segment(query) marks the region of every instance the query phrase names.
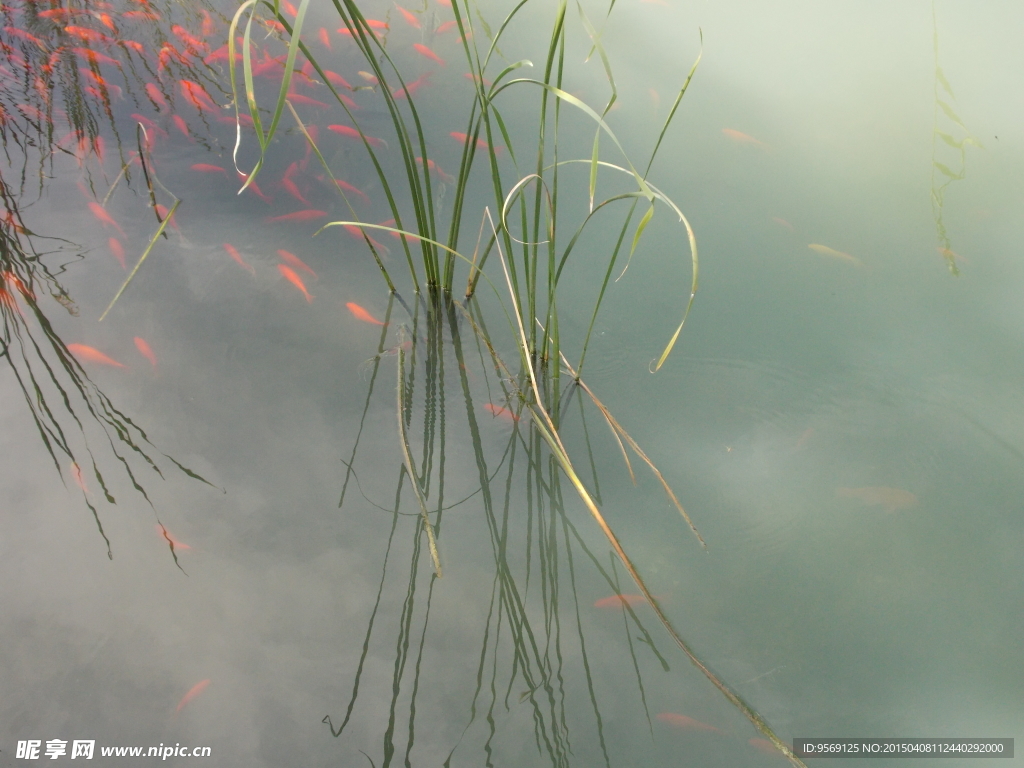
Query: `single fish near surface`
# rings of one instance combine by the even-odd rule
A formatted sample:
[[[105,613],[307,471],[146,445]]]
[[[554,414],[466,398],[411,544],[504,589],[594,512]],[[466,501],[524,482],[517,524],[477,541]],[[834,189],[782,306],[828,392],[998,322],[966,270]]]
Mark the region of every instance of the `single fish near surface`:
[[[618,594],[596,600],[594,604],[594,608],[618,608],[625,604],[634,607],[648,604],[647,600],[643,595],[635,594]]]
[[[417,29],[421,28],[419,19],[416,15],[404,8],[396,4],[396,7],[409,25]]]
[[[766,147],[767,145],[763,142],[745,133],[729,128],[724,128],[720,130],[725,136],[735,142],[755,146]]]
[[[75,343],[67,344],[67,349],[77,358],[84,361],[112,366],[112,367],[125,368],[126,366],[116,361],[92,347]]]
[[[663,712],[656,715],[656,719],[661,722],[677,727],[682,728],[720,733],[725,733],[720,729],[711,725],[681,714],[669,712]]]
[[[124,231],[110,215],[98,202],[91,201],[87,204],[93,214],[103,225],[114,227],[124,237],[126,237]]]
[[[460,132],[450,132],[450,136],[464,145],[470,138],[467,134]],[[478,138],[476,142],[477,148],[487,150],[490,146],[487,142],[482,139]],[[494,150],[496,154],[501,154],[503,147],[495,146]]]
[[[73,461],[70,466],[72,476],[76,484],[84,494],[89,494],[89,491],[85,481],[80,467],[77,463]]]
[[[328,50],[332,50],[329,34],[327,29],[323,27],[319,28],[318,36],[320,41]]]
[[[157,368],[157,361],[156,357],[148,343],[139,336],[134,337],[134,342],[137,349],[151,364],[154,370]]]
[[[503,419],[514,423],[519,421],[520,417],[515,414],[514,412],[507,408],[490,403],[486,403],[481,406],[486,410],[489,411],[494,417]]]
[[[899,488],[877,487],[845,488],[837,488],[837,496],[848,498],[855,498],[870,506],[882,506],[886,512],[892,513],[898,510],[910,508],[917,505],[918,499],[915,494]]]
[[[180,132],[191,141],[191,136],[186,121],[179,115],[172,115],[172,120]]]
[[[246,269],[252,274],[256,274],[254,268],[244,260],[236,248],[232,245],[227,243],[223,243],[223,247],[225,250],[234,261]]]
[[[168,108],[168,102],[157,85],[147,82],[145,85],[145,90],[151,101],[160,109],[164,109]]]
[[[176,708],[176,712],[180,712],[182,708],[202,692],[210,684],[211,680],[209,679],[204,679],[191,688],[180,701]]]
[[[302,271],[308,274],[314,279],[318,279],[316,273],[304,262],[298,257],[288,251],[279,248],[277,252],[281,259],[294,269]]]
[[[786,757],[770,740],[759,738],[750,738],[748,743],[763,754],[781,757]]]
[[[310,206],[310,202],[304,198],[299,189],[292,179],[293,174],[298,170],[298,162],[292,162],[286,170],[280,182],[283,188],[292,196],[305,205]]]
[[[336,179],[335,184],[343,190],[357,195],[361,197],[365,203],[369,204],[370,202],[368,195],[358,188],[347,182],[342,180]]]
[[[196,163],[191,166],[191,170],[206,173],[217,173],[222,174],[227,178],[227,172],[223,167],[211,164],[201,163]]]
[[[108,239],[108,247],[112,254],[117,260],[122,267],[122,269],[126,269],[126,264],[124,251],[120,241],[112,237]]]
[[[375,318],[365,309],[359,305],[353,302],[347,302],[346,307],[356,319],[371,324],[382,326],[387,324]]]
[[[419,54],[441,66],[446,66],[446,62],[427,46],[421,43],[415,43],[412,47]]]
[[[293,222],[303,222],[327,216],[326,212],[314,209],[308,209],[272,217],[265,219],[266,223]]]
[[[280,263],[277,267],[282,276],[284,277],[302,292],[308,303],[312,303],[313,298],[309,293],[299,275],[289,267]]]
[[[863,265],[861,261],[855,257],[849,254],[818,243],[813,243],[808,245],[809,249],[822,255],[838,259],[859,267]]]
[[[174,551],[188,551],[193,548],[189,545],[177,540],[164,526],[159,523],[157,523],[155,527],[159,535],[169,543]]]
[[[329,130],[343,136],[356,139],[363,139],[358,130],[348,126],[333,124],[327,126]],[[386,142],[382,139],[370,136],[365,136],[366,142],[372,146],[378,148],[387,146]]]

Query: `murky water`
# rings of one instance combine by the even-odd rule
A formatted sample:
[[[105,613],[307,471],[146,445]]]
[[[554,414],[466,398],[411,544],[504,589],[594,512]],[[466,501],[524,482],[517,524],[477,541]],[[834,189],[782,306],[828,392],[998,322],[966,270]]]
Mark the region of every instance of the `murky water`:
[[[385,189],[341,105],[299,55],[291,101],[347,195],[350,209],[287,109],[253,187],[242,193],[233,162],[236,133],[224,46],[232,7],[129,3],[40,7],[15,2],[3,10],[4,241],[3,502],[0,761],[16,765],[19,742],[66,740],[93,740],[102,765],[156,759],[101,756],[101,747],[210,746],[212,765],[785,765],[785,758],[681,651],[646,603],[515,397],[505,396],[517,361],[502,271],[493,254],[477,303],[447,310],[414,293],[400,242],[382,229],[367,233],[399,292],[391,296],[365,239],[327,221],[392,219]],[[683,315],[691,277],[685,229],[660,207],[622,278],[607,290],[582,377],[659,468],[708,545],[705,553],[642,460],[631,454],[636,487],[603,417],[580,389],[562,398],[562,436],[576,468],[664,612],[699,659],[788,742],[797,736],[1021,736],[1024,436],[1019,168],[1021,153],[1019,7],[936,3],[864,5],[623,2],[586,8],[612,64],[620,103],[606,119],[640,169],[703,42],[703,58],[648,177],[686,212],[700,247],[700,290],[676,348],[657,375],[648,372]],[[447,222],[473,91],[449,6],[411,7],[418,29],[394,6],[365,7],[365,17],[387,21],[386,48],[410,86],[428,141],[434,210]],[[353,110],[388,178],[401,180],[405,165],[382,97],[331,4],[312,2],[303,38]],[[575,366],[622,218],[598,218],[572,254],[558,298],[561,344]],[[517,156],[498,156],[506,189],[536,167],[537,89],[520,83],[496,100]],[[554,9],[539,4],[514,23],[488,76],[525,57],[516,77],[541,78]],[[610,91],[573,7],[568,10],[564,89],[601,111]],[[255,93],[269,122],[287,48],[279,33],[253,25]],[[459,248],[471,255],[492,189],[478,157]],[[590,158],[593,122],[564,105],[558,159]],[[587,214],[587,166],[567,166],[559,178],[559,217]],[[431,517],[444,576],[437,580],[407,462],[411,458]],[[236,163],[248,173],[261,155],[254,131],[243,124]],[[508,9],[487,5],[474,18],[477,46],[494,30]],[[597,199],[629,189],[627,176],[601,174]],[[406,227],[415,230],[409,189],[390,189]],[[512,373],[498,370],[477,329],[483,323]],[[153,248],[102,321],[98,321],[153,239]],[[605,139],[601,159],[620,164],[623,156]],[[154,240],[163,215],[179,199],[173,222]],[[469,270],[457,265],[458,299]]]

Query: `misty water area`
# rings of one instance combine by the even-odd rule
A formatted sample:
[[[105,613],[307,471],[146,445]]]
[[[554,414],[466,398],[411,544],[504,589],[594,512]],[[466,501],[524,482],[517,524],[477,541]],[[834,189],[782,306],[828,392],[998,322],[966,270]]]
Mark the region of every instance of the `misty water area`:
[[[20,742],[49,742],[95,740],[95,765],[148,765],[161,758],[101,755],[101,747],[210,747],[210,757],[165,759],[221,766],[786,766],[787,759],[709,677],[733,691],[788,745],[797,737],[1024,737],[1024,200],[1023,9],[1019,4],[617,1],[582,5],[610,63],[617,93],[600,146],[600,160],[643,170],[694,61],[702,57],[646,177],[688,217],[700,255],[697,296],[670,357],[652,374],[690,299],[692,268],[686,226],[660,203],[620,278],[643,206],[633,218],[588,344],[581,378],[663,474],[706,545],[695,536],[647,464],[617,440],[601,412],[563,368],[561,434],[576,469],[665,615],[709,673],[697,668],[668,633],[543,441],[481,338],[481,324],[513,373],[520,366],[508,287],[496,252],[472,302],[463,299],[469,267],[458,261],[451,306],[414,289],[402,243],[388,231],[324,225],[348,220],[396,226],[367,146],[373,150],[407,230],[417,232],[402,153],[383,98],[332,2],[310,1],[302,37],[351,109],[348,114],[300,52],[287,107],[252,185],[238,193],[261,156],[238,71],[240,122],[237,128],[225,46],[235,5],[114,0],[40,18],[40,7],[19,1],[5,7],[0,56],[4,252],[0,504],[0,766],[19,765]],[[423,6],[365,5],[404,79],[428,140],[432,204],[447,227],[475,91],[451,7],[429,0]],[[568,260],[557,301],[562,350],[576,367],[628,201],[593,219]],[[558,160],[558,202],[560,248],[587,212],[595,121],[567,100],[559,107]],[[504,189],[536,170],[540,88],[521,82],[495,97],[508,135],[493,134]],[[542,77],[556,6],[539,2],[510,23],[484,77],[528,58],[508,79]],[[612,89],[574,3],[567,7],[563,90],[602,113]],[[288,32],[253,23],[254,92],[266,132],[280,86]],[[486,211],[498,220],[486,156],[479,152],[472,173],[458,249],[472,256]],[[473,44],[483,52],[513,5],[472,2]],[[420,507],[407,469],[403,435],[425,493],[443,575],[437,579]],[[636,188],[629,174],[601,168],[597,198]],[[964,757],[916,761],[915,765],[974,765]]]

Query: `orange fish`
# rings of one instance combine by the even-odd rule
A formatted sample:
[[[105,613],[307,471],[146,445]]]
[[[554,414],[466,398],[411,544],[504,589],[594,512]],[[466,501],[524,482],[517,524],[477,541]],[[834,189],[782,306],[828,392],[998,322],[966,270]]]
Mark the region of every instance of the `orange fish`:
[[[331,44],[328,31],[324,27],[320,27],[318,35],[321,42],[328,50],[332,50]]]
[[[208,11],[204,9],[201,11],[202,17],[201,33],[203,37],[209,37],[215,32],[215,24]]]
[[[373,19],[365,19],[366,25],[372,29],[382,30],[386,30],[390,28],[388,23],[381,20]]]
[[[121,40],[117,43],[122,46],[133,50],[140,55],[145,53],[145,47],[142,43],[132,40]]]
[[[205,53],[209,53],[209,46],[201,40],[193,36],[186,30],[179,25],[174,25],[171,29],[172,33],[176,35],[184,44],[186,48],[190,48],[196,52]]]
[[[157,367],[157,361],[154,353],[146,341],[140,337],[136,336],[134,340],[135,345],[138,350],[151,364],[155,370]]]
[[[493,416],[505,419],[514,422],[519,422],[519,417],[509,409],[499,406],[494,405],[490,403],[486,403],[482,407],[490,412]]]
[[[676,727],[720,733],[725,733],[718,728],[689,717],[685,715],[669,712],[663,712],[656,715],[656,719],[661,722],[667,723]]]
[[[294,5],[288,0],[283,0],[282,5],[286,11],[288,13],[295,18],[297,15],[297,11]]]
[[[366,233],[364,229],[354,225],[344,225],[344,229],[355,239],[364,242],[369,242],[373,247],[382,251],[386,254],[390,253],[389,249],[381,243],[377,241]],[[391,221],[392,225],[395,222]]]
[[[625,604],[635,607],[647,604],[647,600],[643,595],[635,594],[619,594],[599,599],[594,603],[594,607],[599,608],[618,608]]]
[[[326,212],[320,210],[308,209],[265,219],[266,223],[291,222],[303,222],[322,217],[327,216]]]
[[[426,58],[427,58],[442,66],[446,66],[446,62],[435,53],[431,49],[425,45],[420,43],[417,43],[412,46],[414,50]]]
[[[152,83],[146,82],[145,87],[146,93],[156,106],[161,109],[165,109],[169,106],[159,87]]]
[[[191,546],[179,541],[169,533],[165,527],[158,523],[157,522],[156,527],[157,532],[171,545],[175,551],[187,551],[192,549]]]
[[[485,86],[490,87],[493,83],[485,78],[481,78],[478,76],[471,73],[464,73],[465,78],[474,82],[482,82]]]
[[[108,44],[115,42],[111,38],[95,30],[70,25],[63,28],[66,33],[88,42],[98,42]]]
[[[114,66],[120,67],[121,63],[117,60],[99,53],[88,48],[73,48],[72,51],[77,55],[87,59],[91,62],[96,63],[102,63]]]
[[[837,495],[842,497],[858,499],[868,506],[881,506],[889,513],[916,506],[918,502],[916,495],[903,489],[883,487],[862,487],[860,488],[837,488]]]
[[[348,126],[340,125],[328,125],[328,130],[347,137],[358,139],[362,138],[356,129]],[[386,143],[381,139],[369,136],[365,136],[366,142],[372,146],[377,147],[387,147]]]
[[[417,29],[421,29],[419,19],[416,15],[396,4],[396,7],[402,15],[406,22],[413,27]]]
[[[808,248],[822,255],[848,262],[855,266],[862,266],[862,262],[855,257],[847,253],[839,251],[824,245],[816,243],[808,244]]]
[[[292,180],[292,175],[298,170],[298,162],[292,162],[284,174],[280,183],[288,193],[307,206],[312,205],[302,195],[296,184]]]
[[[361,190],[351,184],[342,180],[335,180],[335,183],[342,189],[348,192],[358,195],[363,199],[365,203],[369,204],[370,200],[368,196]]]
[[[126,264],[124,251],[120,241],[113,237],[108,239],[108,245],[111,252],[121,265],[123,269],[126,269]]]
[[[180,712],[182,708],[203,691],[210,684],[211,680],[209,679],[204,679],[191,688],[181,700],[177,706],[176,712]]]
[[[125,233],[117,223],[101,205],[95,201],[91,201],[87,204],[94,216],[105,226],[111,226],[118,230],[123,237],[125,237]]]
[[[297,273],[287,266],[279,264],[277,268],[282,275],[284,277],[303,293],[308,303],[312,303],[313,298],[308,292],[302,280]]]
[[[251,182],[247,188],[249,189],[266,203],[272,203],[272,200],[263,193],[255,182]],[[239,171],[238,174],[243,183],[248,177]]]
[[[342,87],[349,90],[353,90],[352,86],[341,76],[330,70],[324,70],[324,73],[330,83],[336,87]]]
[[[375,318],[365,309],[359,305],[353,302],[349,302],[345,305],[351,313],[358,319],[364,322],[381,326],[387,325],[385,323],[380,321]]]
[[[144,116],[137,113],[132,113],[131,115],[132,119],[141,124],[146,128],[147,132],[151,133],[156,136],[162,136],[163,138],[167,138],[167,133],[162,129],[152,120]]]
[[[770,741],[766,739],[756,738],[752,738],[747,741],[748,743],[759,751],[768,755],[772,755],[780,757],[784,757],[780,750]]]
[[[245,261],[235,247],[228,243],[224,243],[223,246],[226,251],[231,257],[234,260],[240,265],[246,269],[252,274],[256,274],[254,268]]]
[[[281,259],[295,269],[306,272],[314,279],[318,279],[317,275],[308,265],[295,255],[280,248],[277,252]]]
[[[458,23],[456,20],[451,20],[441,24],[436,28],[435,33],[438,34],[442,34],[452,29],[457,27]]]
[[[434,160],[428,158],[427,162],[427,166],[430,170],[435,172],[442,181],[449,184],[455,184],[455,178],[447,174],[446,174]],[[422,165],[423,161],[422,157],[417,157],[416,161]]]
[[[126,366],[112,359],[94,348],[80,344],[73,343],[67,345],[68,351],[72,353],[75,357],[85,361],[113,366],[114,367],[125,368]]]
[[[172,120],[181,133],[187,138],[192,139],[186,122],[180,115],[174,114],[176,115],[172,115]]]
[[[70,466],[72,476],[78,486],[82,491],[84,493],[88,494],[89,492],[80,468],[76,462],[72,462]]]
[[[728,138],[738,143],[765,147],[765,144],[749,135],[733,129],[723,128],[722,133]]]
[[[450,136],[454,138],[461,143],[465,144],[469,139],[467,134],[460,132],[450,132]],[[476,144],[478,148],[485,150],[489,148],[488,142],[478,138]],[[502,147],[495,146],[495,154],[501,154]]]
[[[200,111],[204,109],[216,113],[218,109],[205,89],[197,83],[187,80],[180,80],[179,86],[183,95],[196,109]]]
[[[772,217],[773,221],[784,227],[792,232],[796,231],[795,230],[794,226],[786,220],[779,217]]]
[[[203,163],[196,163],[191,166],[191,170],[206,173],[219,173],[227,177],[227,173],[224,168],[216,165]]]
[[[329,105],[323,102],[304,95],[289,91],[287,98],[294,103],[302,105],[313,106],[323,109],[328,109]],[[358,106],[353,102],[348,106],[355,106],[358,110]]]
[[[167,219],[169,211],[166,207],[158,203],[155,207],[155,211],[158,217],[161,222]],[[176,222],[176,216],[170,219],[169,225],[179,232],[181,231]]]
[[[432,73],[428,72],[415,80],[409,83],[403,88],[396,89],[392,92],[393,98],[404,98],[408,96],[414,95],[419,88],[426,84],[429,78]]]

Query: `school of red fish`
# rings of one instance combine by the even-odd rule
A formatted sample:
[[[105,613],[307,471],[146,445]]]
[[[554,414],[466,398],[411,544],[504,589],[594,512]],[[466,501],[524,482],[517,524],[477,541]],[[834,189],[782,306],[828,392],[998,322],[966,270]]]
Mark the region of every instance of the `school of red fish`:
[[[169,207],[152,201],[149,217],[138,216],[138,199],[98,192],[88,173],[98,170],[108,175],[115,161],[159,171],[165,162],[186,175],[185,187],[224,192],[227,201],[244,187],[243,199],[259,200],[267,208],[247,242],[209,243],[207,252],[239,267],[263,282],[278,281],[313,305],[318,273],[294,252],[298,247],[267,249],[263,244],[274,234],[295,243],[331,220],[353,218],[346,200],[356,206],[361,220],[372,221],[375,201],[368,186],[377,182],[369,170],[359,183],[323,173],[308,141],[301,137],[301,155],[288,158],[285,144],[256,181],[234,166],[229,151],[236,129],[253,143],[253,122],[247,114],[235,115],[228,84],[228,19],[204,9],[172,19],[146,0],[90,3],[89,8],[56,7],[40,10],[34,0],[18,0],[4,7],[6,24],[0,33],[0,79],[12,82],[34,77],[39,102],[18,104],[17,113],[0,108],[0,124],[25,120],[54,128],[59,157],[72,157],[82,176],[78,186],[107,251],[122,272],[131,270],[158,226],[170,215]],[[450,2],[440,1],[437,9],[408,9],[395,5],[397,23],[368,18],[359,29],[306,28],[307,41],[320,69],[299,54],[287,96],[304,121],[306,131],[325,156],[365,151],[388,152],[389,142],[358,127],[359,110],[379,106],[387,95],[396,100],[423,97],[451,54],[461,53],[460,31],[450,9]],[[59,77],[79,77],[79,91],[106,115],[122,137],[142,130],[143,159],[127,140],[113,153],[97,130],[62,132],[73,124],[53,97]],[[283,24],[265,14],[258,21],[271,33],[254,37],[250,49],[255,90],[275,95],[283,77],[288,34]],[[415,73],[392,85],[386,95],[374,75],[354,69],[359,58],[352,37],[368,33],[386,38],[393,58],[405,56],[406,72]],[[129,369],[131,354],[141,355],[154,373],[159,369],[158,351],[139,335],[128,335],[136,350],[129,353],[124,345],[71,343],[67,350],[82,364]],[[457,163],[464,147],[487,150],[488,142],[456,131],[440,131],[437,150],[443,162]],[[353,240],[387,258],[390,250],[367,229],[346,226]],[[416,157],[420,172],[444,184],[456,181],[435,158]],[[370,325],[385,326],[370,308],[346,300],[347,317]],[[181,236],[189,230],[189,199],[185,197],[166,227]],[[7,279],[0,287],[0,302],[20,312],[16,293]],[[244,39],[238,36],[234,62],[241,64]],[[293,3],[281,4],[285,18],[297,16]],[[270,171],[276,161],[284,170]],[[392,218],[380,223],[397,226]]]

